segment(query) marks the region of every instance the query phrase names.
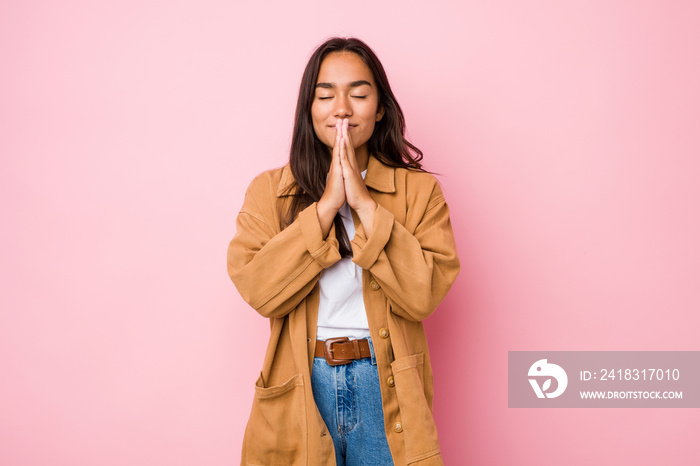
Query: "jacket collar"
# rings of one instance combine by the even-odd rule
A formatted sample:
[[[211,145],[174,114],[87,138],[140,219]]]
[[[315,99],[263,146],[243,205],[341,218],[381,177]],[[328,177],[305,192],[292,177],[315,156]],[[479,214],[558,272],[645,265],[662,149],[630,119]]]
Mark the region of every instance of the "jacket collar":
[[[364,179],[366,186],[380,192],[388,193],[392,193],[396,192],[395,183],[395,168],[385,165],[378,160],[374,156],[370,155],[368,162],[367,172]],[[278,185],[277,194],[278,198],[289,194],[288,188],[294,183],[294,179],[289,162],[283,167],[280,181]]]

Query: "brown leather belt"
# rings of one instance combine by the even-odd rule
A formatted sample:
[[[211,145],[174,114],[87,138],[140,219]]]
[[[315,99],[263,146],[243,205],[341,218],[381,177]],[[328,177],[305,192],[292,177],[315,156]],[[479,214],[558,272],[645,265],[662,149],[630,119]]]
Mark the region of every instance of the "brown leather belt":
[[[329,365],[333,366],[347,364],[353,360],[371,357],[368,339],[354,340],[350,340],[346,337],[326,339],[325,341],[317,340],[314,355],[316,357],[324,357]]]

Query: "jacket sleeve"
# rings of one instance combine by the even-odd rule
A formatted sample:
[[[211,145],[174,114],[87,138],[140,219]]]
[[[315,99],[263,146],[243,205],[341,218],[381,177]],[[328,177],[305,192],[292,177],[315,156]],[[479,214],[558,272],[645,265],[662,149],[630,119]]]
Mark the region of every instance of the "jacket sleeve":
[[[420,321],[428,317],[436,308],[448,292],[458,273],[460,266],[449,215],[449,210],[439,185],[436,180],[421,219],[412,232],[395,219],[393,214],[383,206],[378,205],[374,216],[372,233],[369,238],[365,237],[363,227],[359,227],[351,243],[353,250],[353,261],[364,269],[368,269],[379,284],[389,300],[394,313],[409,320]]]
[[[280,231],[266,213],[270,209],[260,204],[249,187],[246,193],[243,206],[236,220],[236,232],[228,247],[227,264],[228,274],[245,301],[265,317],[282,317],[295,308],[311,291],[322,271],[340,259],[340,255],[334,227],[330,230],[327,239],[323,238],[317,211],[317,204],[313,203],[302,211],[291,225]],[[274,204],[274,194],[268,202]]]

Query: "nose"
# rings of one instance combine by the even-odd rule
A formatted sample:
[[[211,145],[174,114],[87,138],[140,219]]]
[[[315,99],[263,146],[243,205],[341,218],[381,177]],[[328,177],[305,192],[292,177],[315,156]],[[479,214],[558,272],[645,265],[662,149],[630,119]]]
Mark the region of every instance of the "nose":
[[[351,103],[347,96],[339,93],[334,100],[334,104],[333,113],[336,118],[343,118],[352,115]]]

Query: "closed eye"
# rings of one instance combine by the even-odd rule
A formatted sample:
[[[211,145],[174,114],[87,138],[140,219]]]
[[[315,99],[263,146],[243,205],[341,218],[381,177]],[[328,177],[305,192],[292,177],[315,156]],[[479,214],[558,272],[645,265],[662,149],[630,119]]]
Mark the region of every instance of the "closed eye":
[[[334,97],[330,96],[325,96],[323,97],[318,97],[319,100],[324,100],[331,99]],[[351,96],[354,98],[360,99],[364,99],[368,96],[364,95],[361,95],[363,96]]]

